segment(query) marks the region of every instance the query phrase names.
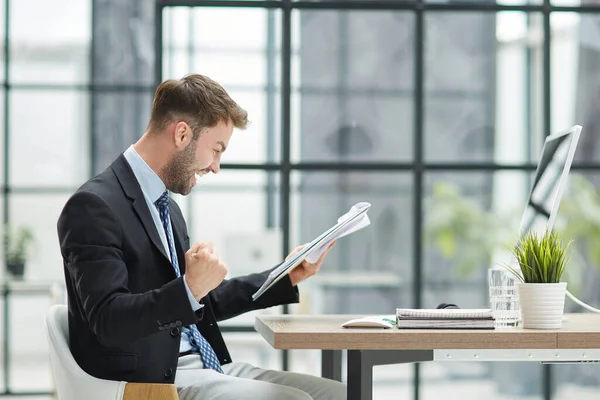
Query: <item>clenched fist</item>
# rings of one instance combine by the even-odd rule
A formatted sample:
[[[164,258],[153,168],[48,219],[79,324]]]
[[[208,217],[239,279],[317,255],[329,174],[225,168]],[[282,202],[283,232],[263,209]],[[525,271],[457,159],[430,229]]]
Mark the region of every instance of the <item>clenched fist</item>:
[[[185,257],[186,262],[185,277],[187,283],[195,299],[199,300],[204,297],[221,283],[227,274],[228,270],[218,256],[214,245],[210,242],[201,242],[196,244],[186,252]]]

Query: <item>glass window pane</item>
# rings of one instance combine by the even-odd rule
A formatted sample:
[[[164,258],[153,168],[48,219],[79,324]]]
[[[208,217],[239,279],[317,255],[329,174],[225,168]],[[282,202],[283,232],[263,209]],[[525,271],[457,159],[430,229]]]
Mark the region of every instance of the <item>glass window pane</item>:
[[[212,241],[229,270],[229,277],[244,275],[269,269],[283,261],[282,248],[282,234],[279,222],[279,181],[277,173],[264,171],[238,171],[226,170],[216,175],[209,174],[203,177],[190,196],[186,197],[182,207],[185,211],[191,244],[200,241]],[[220,325],[253,325],[256,313],[266,313],[281,312],[280,307],[248,313],[224,322]]]
[[[58,2],[51,2],[43,0],[20,0],[10,2],[10,78],[13,83],[87,83],[89,79],[89,55],[91,39],[91,0],[62,0]]]
[[[409,160],[412,156],[413,121],[414,59],[414,14],[409,12],[349,11],[301,11],[298,17],[300,41],[298,60],[293,66],[299,68],[298,81],[299,99],[293,103],[300,109],[293,112],[292,151],[294,161],[397,161]],[[391,42],[387,37],[395,37]]]
[[[57,91],[11,90],[10,95],[10,118],[9,122],[10,146],[10,185],[15,186],[41,186],[45,187],[72,186],[82,183],[89,176],[89,132],[90,128],[89,115],[89,94],[84,91]]]
[[[267,22],[268,10],[257,8],[217,8],[200,7],[192,9],[194,34],[192,40],[194,44],[200,48],[200,53],[204,53],[202,49],[219,51],[225,49],[231,51],[240,50],[244,52],[252,50],[262,52],[267,46]],[[281,14],[279,10],[275,10],[276,18],[280,18]]]
[[[592,13],[560,13],[556,12],[551,14],[551,30],[552,34],[551,49],[551,71],[552,119],[551,124],[553,132],[565,130],[575,124],[581,124],[583,128],[578,149],[575,157],[577,161],[596,162],[600,153],[600,143],[597,139],[600,134],[600,79],[598,72],[600,65],[600,16]]]
[[[427,160],[437,162],[459,161],[466,162],[524,163],[537,159],[543,139],[541,122],[542,60],[543,37],[538,36],[542,26],[541,15],[513,11],[496,13],[430,13],[425,16],[426,41],[425,48],[425,155]]]
[[[290,224],[291,245],[309,242],[336,223],[338,218],[358,202],[365,201],[373,204],[368,214],[371,225],[349,236],[341,238],[329,254],[318,275],[313,278],[305,295],[311,297],[311,307],[308,311],[315,313],[379,313],[383,310],[393,310],[401,304],[409,305],[412,301],[412,260],[413,252],[412,227],[413,187],[411,174],[383,172],[295,172],[292,177]]]
[[[138,85],[146,87],[154,87],[154,65],[156,52],[154,48],[155,42],[155,2],[149,1],[94,1],[94,22],[93,26],[94,44],[93,50],[94,74],[94,84],[99,86],[106,85]]]
[[[397,97],[381,97],[370,94],[355,94],[341,99],[339,95],[328,93],[314,94],[308,89],[302,91],[298,102],[299,136],[291,142],[299,147],[294,153],[294,162],[324,161],[331,162],[351,162],[355,161],[374,162],[397,161],[408,160],[412,153],[412,103],[412,99]],[[399,120],[410,122],[398,125]]]
[[[162,19],[163,17],[163,51],[170,49],[186,49],[190,41],[190,22],[193,17],[191,8],[187,7],[167,7],[163,9]]]
[[[13,229],[22,228],[29,228],[33,234],[33,244],[35,251],[31,251],[25,267],[25,278],[35,280],[53,280],[64,281],[62,262],[57,240],[56,224],[60,213],[71,193],[56,194],[42,193],[20,194],[15,193],[10,195],[9,202],[9,223]]]
[[[511,261],[506,247],[517,238],[520,220],[524,211],[531,184],[532,173],[524,171],[499,171],[463,173],[456,172],[440,173],[427,173],[425,180],[425,192],[423,214],[424,255],[423,274],[424,278],[423,297],[424,306],[435,308],[439,303],[457,303],[484,306],[487,302],[487,270],[490,266]]]
[[[555,6],[569,6],[573,7],[582,6],[584,7],[589,6],[599,5],[600,1],[598,0],[550,0],[550,3]]]
[[[194,54],[191,71],[201,71],[201,73],[210,77],[220,83],[227,88],[242,87],[252,89],[263,89],[266,82],[266,76],[267,72],[266,65],[267,61],[263,51],[251,51],[245,52],[241,51],[228,53],[224,52],[201,52],[199,51]]]
[[[154,92],[94,92],[94,130],[93,149],[94,163],[93,170],[97,173],[103,170],[121,153],[140,138],[146,129],[150,116]]]

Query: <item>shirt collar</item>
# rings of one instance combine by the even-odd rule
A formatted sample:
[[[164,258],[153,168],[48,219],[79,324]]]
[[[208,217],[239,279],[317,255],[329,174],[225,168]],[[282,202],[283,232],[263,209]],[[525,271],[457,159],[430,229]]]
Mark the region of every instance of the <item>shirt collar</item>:
[[[134,148],[132,144],[124,153],[124,156],[130,165],[137,180],[142,190],[148,197],[153,204],[163,193],[167,189],[164,183],[161,179],[148,165]]]

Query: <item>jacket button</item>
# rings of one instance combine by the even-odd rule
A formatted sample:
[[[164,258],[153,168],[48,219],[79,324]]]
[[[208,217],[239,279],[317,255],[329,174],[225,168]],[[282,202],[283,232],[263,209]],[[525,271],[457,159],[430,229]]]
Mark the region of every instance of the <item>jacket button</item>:
[[[182,322],[180,321],[176,321],[176,325],[177,327],[181,327],[182,326]]]
[[[174,328],[171,328],[170,332],[171,336],[175,336],[174,337],[179,335],[180,333],[180,328],[176,327],[172,327]]]
[[[173,373],[173,369],[171,368],[169,368],[165,371],[164,376],[164,377],[168,379],[171,378]]]

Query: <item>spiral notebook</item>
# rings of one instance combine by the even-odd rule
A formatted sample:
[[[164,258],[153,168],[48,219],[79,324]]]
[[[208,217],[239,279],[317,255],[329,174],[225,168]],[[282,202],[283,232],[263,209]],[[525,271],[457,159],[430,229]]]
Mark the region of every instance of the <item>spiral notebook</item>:
[[[396,326],[400,329],[495,329],[495,322],[491,309],[407,309],[397,308],[396,313],[397,321]]]
[[[491,319],[493,316],[491,309],[412,309],[397,308],[396,313],[398,319]]]

